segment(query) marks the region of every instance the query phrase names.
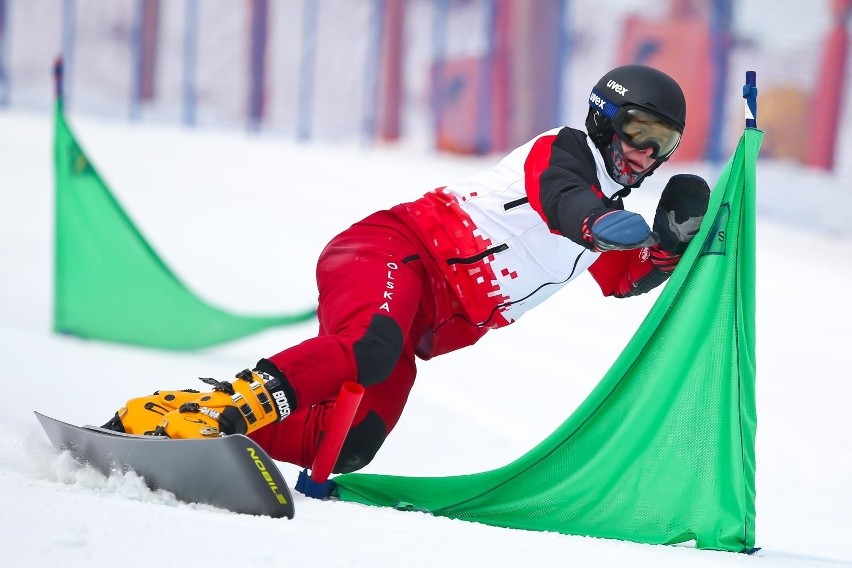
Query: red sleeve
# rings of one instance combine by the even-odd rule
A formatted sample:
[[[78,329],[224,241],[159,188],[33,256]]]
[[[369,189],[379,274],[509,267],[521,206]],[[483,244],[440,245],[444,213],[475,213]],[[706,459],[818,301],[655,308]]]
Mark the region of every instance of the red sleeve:
[[[602,253],[594,263],[590,266],[589,271],[600,287],[604,296],[612,296],[620,298],[636,295],[650,291],[668,278],[669,274],[657,269],[651,261],[649,249],[645,247],[637,249],[609,251]]]

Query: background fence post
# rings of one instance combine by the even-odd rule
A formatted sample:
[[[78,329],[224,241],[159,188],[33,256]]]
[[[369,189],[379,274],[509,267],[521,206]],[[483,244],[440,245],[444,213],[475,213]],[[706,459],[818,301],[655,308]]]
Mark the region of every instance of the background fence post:
[[[383,22],[385,18],[386,4],[385,0],[372,0],[370,4],[370,16],[368,22],[362,109],[362,138],[368,142],[375,142],[378,130],[378,119],[380,108],[379,85],[381,81],[383,54],[386,50],[383,41]]]
[[[557,122],[554,126],[569,124],[568,102],[565,95],[570,92],[570,66],[572,53],[571,34],[571,0],[559,0],[559,7],[557,49],[557,87],[554,114]]]
[[[441,121],[445,104],[445,73],[447,33],[449,14],[449,0],[435,0],[433,4],[433,21],[431,39],[431,58],[430,75],[431,105],[434,144],[438,146]]]
[[[141,117],[143,103],[155,99],[155,80],[157,56],[157,44],[159,21],[159,0],[136,0],[131,33],[131,49],[132,53],[131,84],[130,119],[135,120]]]
[[[404,50],[403,33],[405,17],[405,0],[384,0],[384,6],[382,24],[382,51],[379,99],[378,134],[380,140],[391,141],[399,139],[401,135],[402,94],[403,74],[403,54]]]
[[[486,14],[484,36],[486,40],[485,52],[478,63],[480,69],[476,86],[477,100],[476,110],[477,114],[473,150],[477,154],[483,154],[491,150],[494,143],[492,118],[495,99],[499,94],[495,89],[496,85],[494,81],[497,56],[499,7],[499,0],[483,0]]]
[[[9,69],[10,53],[10,27],[8,23],[9,15],[8,0],[0,0],[0,106],[9,106],[11,95],[11,73]]]
[[[70,108],[73,94],[72,89],[75,59],[74,56],[76,37],[76,19],[77,13],[76,4],[76,0],[63,0],[62,19],[62,31],[61,48],[63,65],[62,82],[61,90],[63,94],[63,103],[66,109]]]
[[[249,73],[248,112],[248,129],[252,131],[259,130],[263,121],[265,112],[266,70],[266,58],[269,12],[269,0],[250,0]]]
[[[198,0],[186,0],[184,10],[184,27],[181,94],[182,101],[182,122],[188,126],[195,126],[197,121],[197,97],[196,74],[198,43]]]
[[[312,114],[313,108],[312,101],[314,86],[314,74],[316,62],[316,58],[318,27],[318,3],[311,0],[306,0],[303,4],[302,39],[299,78],[299,90],[297,115],[297,140],[305,141],[311,138]]]
[[[725,127],[726,97],[728,90],[727,74],[729,66],[729,54],[732,34],[731,30],[732,10],[733,0],[712,0],[710,7],[710,49],[714,80],[713,83],[712,104],[706,154],[706,158],[714,163],[720,163],[726,158],[723,144]]]

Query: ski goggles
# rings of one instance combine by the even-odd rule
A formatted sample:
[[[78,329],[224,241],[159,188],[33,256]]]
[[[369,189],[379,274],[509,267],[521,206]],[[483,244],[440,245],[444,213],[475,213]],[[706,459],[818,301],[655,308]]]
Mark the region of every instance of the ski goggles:
[[[637,149],[643,150],[649,147],[653,149],[652,158],[661,161],[667,161],[679,145],[682,133],[676,126],[655,114],[637,107],[620,107],[611,120],[614,131],[624,142]]]

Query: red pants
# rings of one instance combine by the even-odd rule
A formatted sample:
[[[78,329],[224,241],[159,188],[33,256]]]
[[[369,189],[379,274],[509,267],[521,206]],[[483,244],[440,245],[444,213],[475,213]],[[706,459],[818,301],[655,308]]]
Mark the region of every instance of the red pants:
[[[454,305],[440,272],[399,218],[386,211],[371,216],[334,238],[322,252],[317,265],[319,335],[268,358],[283,372],[296,393],[297,409],[283,421],[255,432],[252,436],[273,458],[306,467],[311,466],[335,398],[344,382],[356,381],[365,387],[365,394],[334,472],[354,471],[369,463],[399,419],[415,379],[415,352],[426,358],[430,357],[437,319],[456,319],[448,315]],[[456,341],[460,346],[474,343],[485,332],[462,321],[466,329]]]

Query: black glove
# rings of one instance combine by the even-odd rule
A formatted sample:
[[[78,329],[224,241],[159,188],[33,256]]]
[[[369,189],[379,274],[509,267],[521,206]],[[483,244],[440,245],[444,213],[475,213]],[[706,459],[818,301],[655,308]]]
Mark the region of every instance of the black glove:
[[[659,234],[659,249],[674,255],[680,255],[686,250],[687,246],[699,229],[708,206],[710,189],[705,180],[699,176],[690,174],[678,174],[671,178],[662,193],[653,224],[654,231]]]
[[[612,250],[630,250],[655,245],[659,240],[658,235],[651,230],[640,214],[622,210],[605,210],[587,217],[584,229],[584,239],[589,242],[594,250],[601,252]]]

